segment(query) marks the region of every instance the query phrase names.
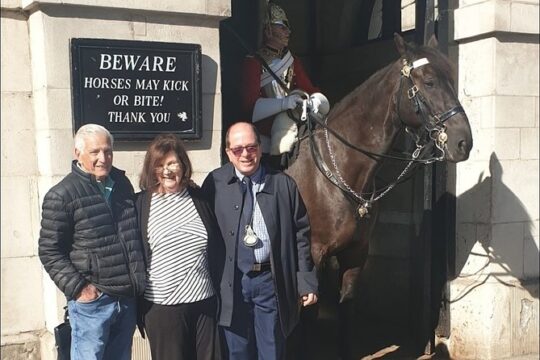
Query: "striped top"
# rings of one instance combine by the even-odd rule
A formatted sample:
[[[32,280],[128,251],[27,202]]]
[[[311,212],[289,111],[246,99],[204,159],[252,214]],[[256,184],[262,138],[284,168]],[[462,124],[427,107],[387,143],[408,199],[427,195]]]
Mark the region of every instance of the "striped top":
[[[214,293],[209,271],[207,249],[208,235],[204,225],[186,188],[182,193],[152,194],[148,224],[148,239],[150,251],[147,274],[146,287],[144,298],[156,304],[167,305],[196,302],[211,297]]]

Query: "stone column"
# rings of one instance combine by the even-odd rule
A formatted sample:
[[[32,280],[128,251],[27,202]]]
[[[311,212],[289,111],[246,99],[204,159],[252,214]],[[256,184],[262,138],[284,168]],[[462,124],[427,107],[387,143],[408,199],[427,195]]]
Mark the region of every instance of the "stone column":
[[[44,328],[43,288],[40,263],[37,257],[37,240],[39,227],[38,180],[39,176],[38,163],[36,157],[35,124],[33,106],[33,86],[31,74],[30,51],[27,16],[21,9],[18,1],[2,1],[1,28],[1,64],[1,152],[2,156],[1,165],[1,258],[2,267],[1,276],[1,288],[2,357],[11,359],[26,358],[31,359],[39,357],[39,330]]]
[[[539,249],[538,230],[539,208],[539,159],[538,155],[539,135],[539,43],[539,6],[538,1],[483,1],[461,0],[455,13],[455,39],[459,45],[459,94],[471,122],[475,146],[468,161],[457,165],[456,278],[450,284],[450,314],[451,332],[448,344],[452,355],[458,359],[498,359],[538,353],[538,301]]]

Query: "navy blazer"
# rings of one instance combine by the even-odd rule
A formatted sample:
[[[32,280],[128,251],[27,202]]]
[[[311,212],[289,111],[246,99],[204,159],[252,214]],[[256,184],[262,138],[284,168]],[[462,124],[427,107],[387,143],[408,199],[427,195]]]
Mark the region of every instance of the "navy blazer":
[[[310,293],[318,293],[318,284],[315,267],[312,260],[310,249],[310,226],[307,212],[294,180],[284,173],[265,168],[265,184],[263,190],[255,195],[268,230],[271,246],[270,262],[276,289],[280,322],[284,335],[289,335],[299,321],[300,296]],[[232,320],[234,285],[236,263],[235,259],[237,239],[236,232],[239,225],[242,201],[242,195],[233,165],[229,163],[209,173],[202,188],[206,196],[210,197],[225,245],[225,251],[223,255],[225,262],[220,286],[221,306],[219,324],[225,326],[230,326]]]

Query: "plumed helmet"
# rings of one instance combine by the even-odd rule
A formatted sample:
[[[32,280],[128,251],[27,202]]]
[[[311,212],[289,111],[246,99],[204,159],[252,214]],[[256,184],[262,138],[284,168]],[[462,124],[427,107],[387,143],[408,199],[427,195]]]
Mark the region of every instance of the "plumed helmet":
[[[289,27],[289,23],[285,12],[281,7],[271,2],[268,4],[268,8],[267,15],[265,21],[265,25],[272,24],[277,24],[284,25],[288,28]]]

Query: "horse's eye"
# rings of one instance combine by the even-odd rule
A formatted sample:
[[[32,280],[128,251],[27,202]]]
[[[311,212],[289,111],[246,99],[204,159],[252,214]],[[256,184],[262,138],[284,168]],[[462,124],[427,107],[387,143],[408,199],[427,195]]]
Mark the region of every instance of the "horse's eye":
[[[434,82],[431,80],[425,80],[424,83],[425,86],[429,88],[433,87],[434,86]]]

